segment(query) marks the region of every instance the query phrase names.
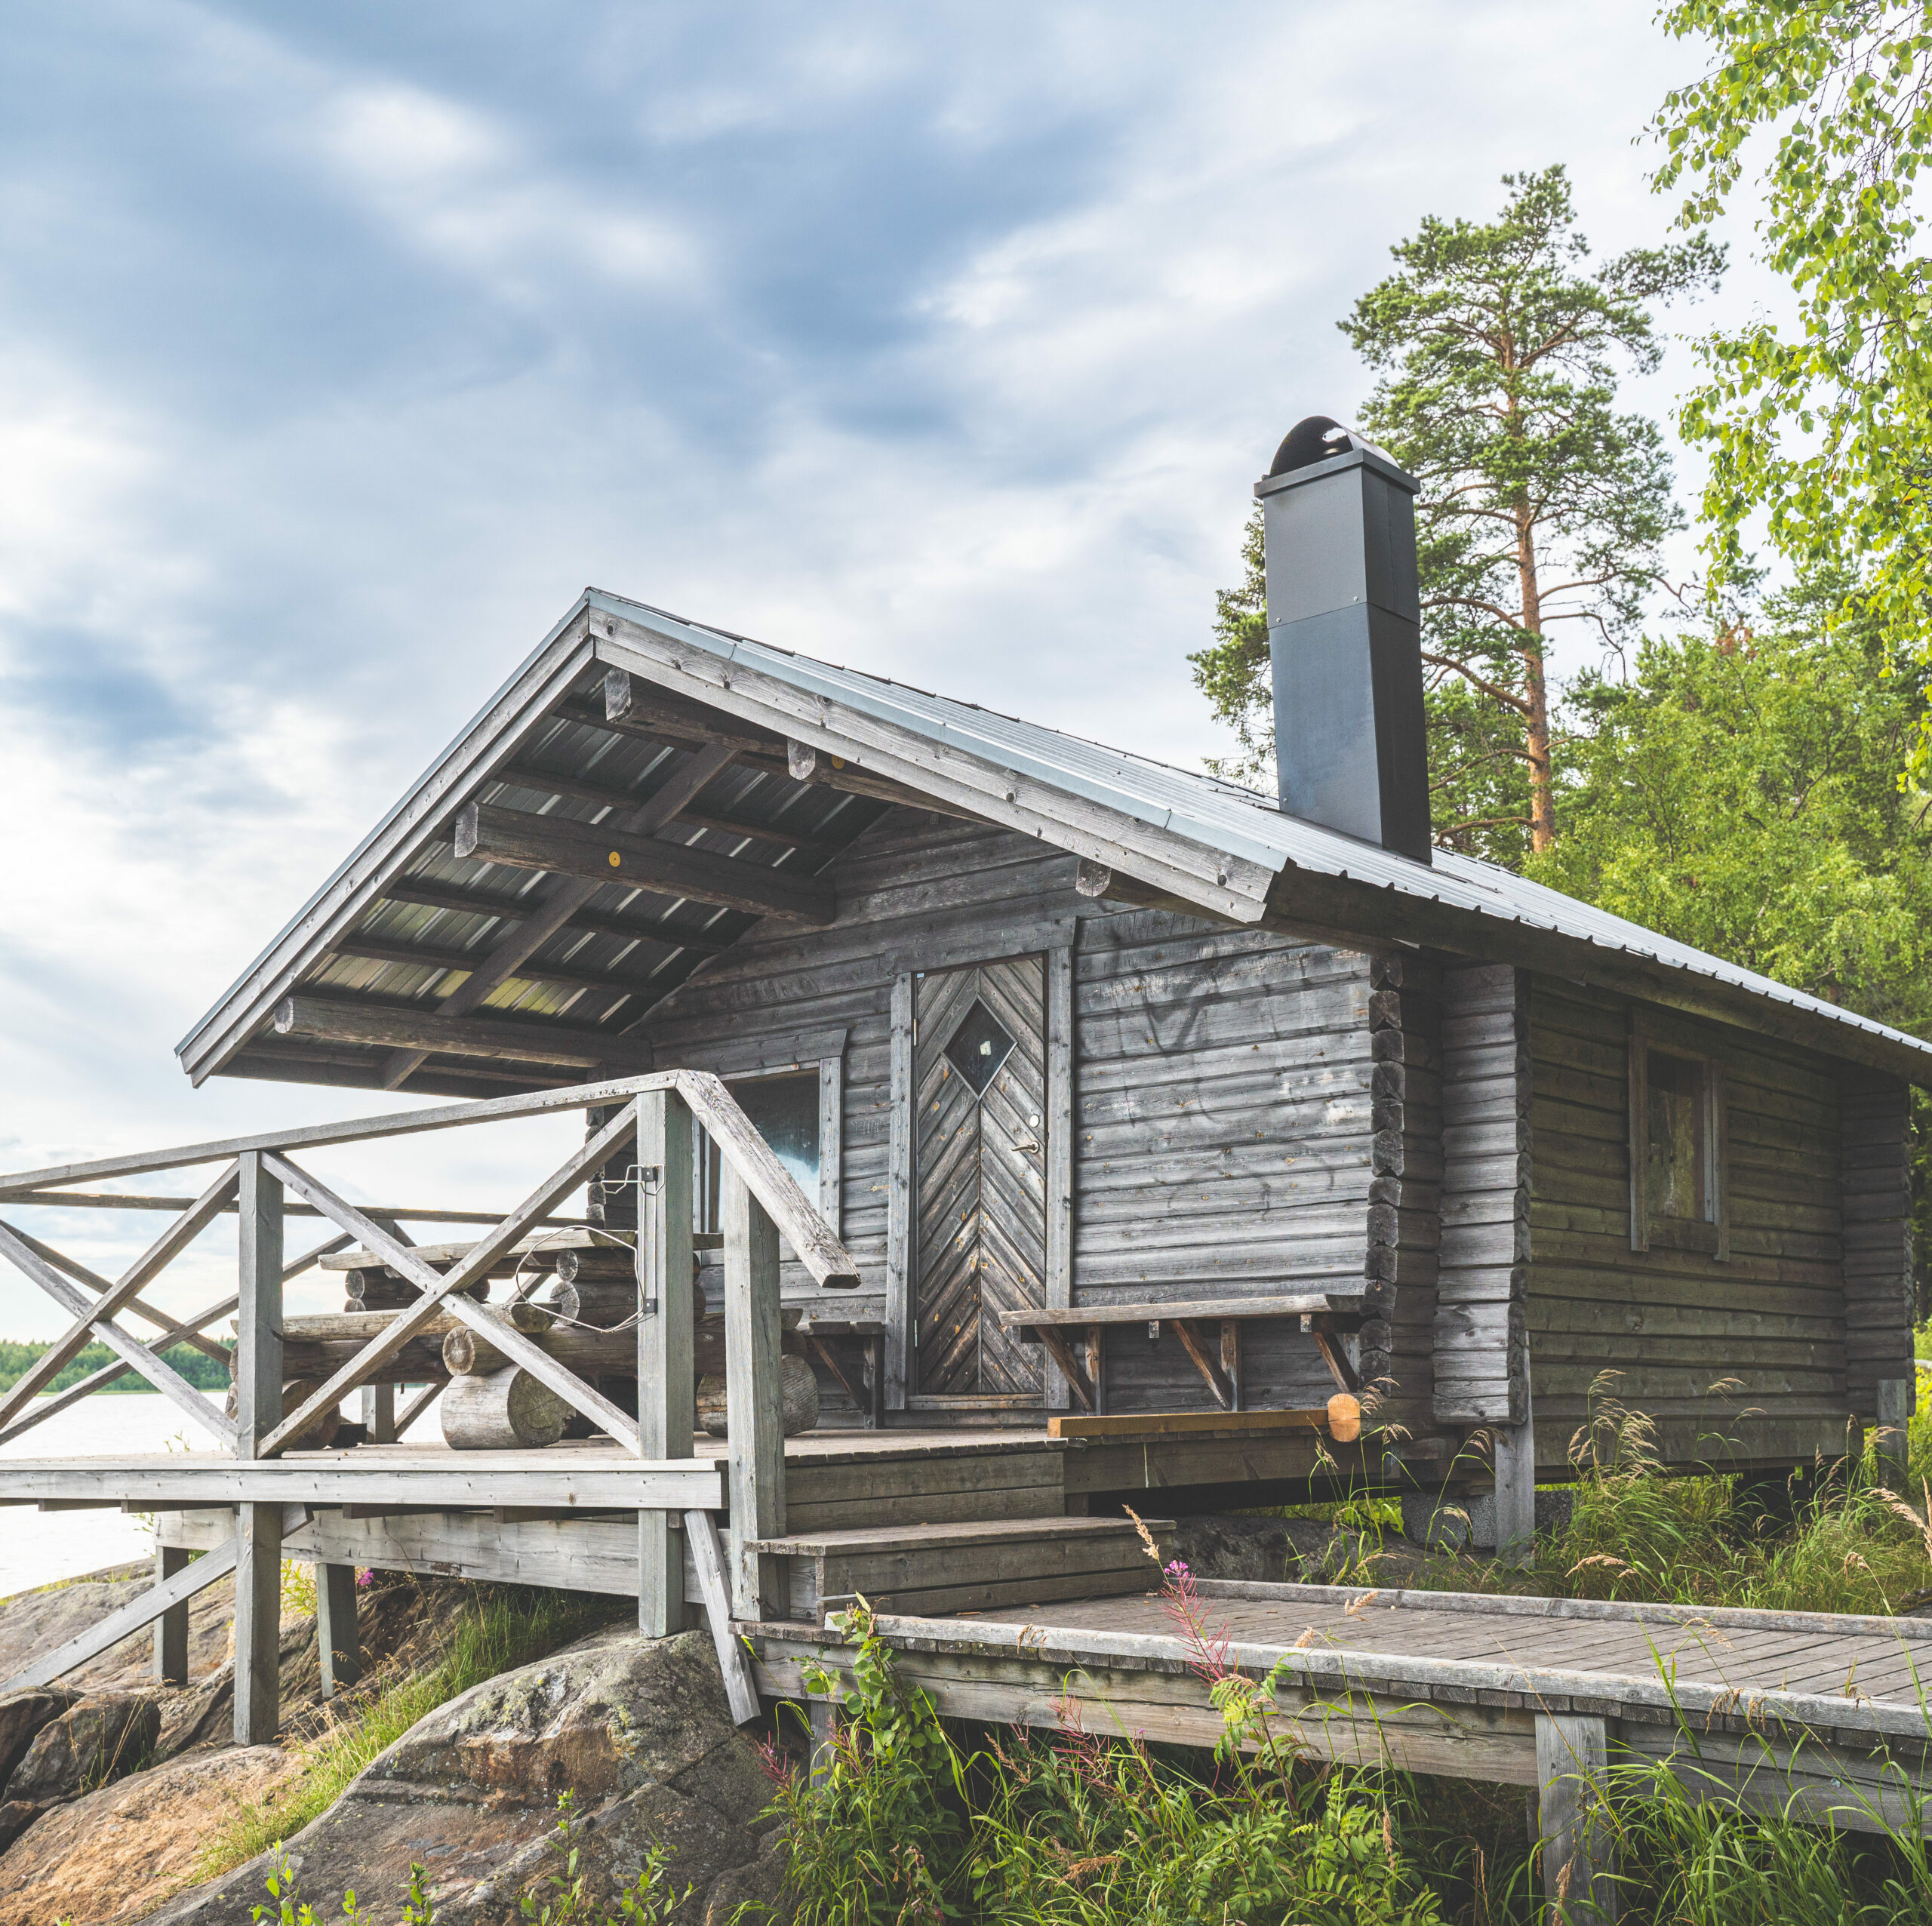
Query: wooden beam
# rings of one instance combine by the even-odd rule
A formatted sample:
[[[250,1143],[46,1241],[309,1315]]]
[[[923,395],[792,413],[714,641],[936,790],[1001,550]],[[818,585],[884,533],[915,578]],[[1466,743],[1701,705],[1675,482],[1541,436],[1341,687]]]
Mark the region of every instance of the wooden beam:
[[[787,1608],[780,1562],[757,1550],[758,1542],[785,1536],[786,1512],[784,1448],[777,1393],[782,1362],[778,1229],[728,1156],[721,1177],[720,1220],[724,1237],[724,1299],[730,1527],[730,1576],[733,1617],[761,1621]]]
[[[568,926],[610,878],[600,875],[589,878],[564,876],[547,889],[531,915],[492,943],[488,958],[442,1001],[440,1014],[451,1017],[464,1014],[481,1005],[494,989],[512,978],[543,944]],[[721,747],[703,749],[648,799],[611,821],[610,831],[648,836],[663,827],[732,760],[733,751]],[[425,1052],[398,1051],[383,1068],[384,1087],[395,1089],[421,1066]]]
[[[544,907],[544,899],[506,898],[485,891],[400,877],[383,887],[383,896],[390,901],[523,922],[532,920]],[[647,941],[670,948],[688,949],[706,955],[723,953],[734,938],[669,920],[645,921],[586,909],[573,910],[566,927],[631,941]]]
[[[1201,1433],[1254,1433],[1304,1429],[1331,1431],[1340,1414],[1335,1408],[1339,1400],[1331,1400],[1330,1407],[1304,1409],[1177,1414],[1168,1413],[1055,1417],[1048,1418],[1049,1436],[1072,1438],[1126,1438],[1167,1436]]]
[[[75,1669],[213,1585],[235,1568],[235,1542],[231,1539],[224,1546],[208,1552],[134,1599],[0,1683],[0,1697],[39,1688]],[[182,1654],[184,1678],[186,1651]]]
[[[602,709],[571,701],[561,707],[573,718],[654,739],[729,747],[740,754],[770,757],[783,755],[784,739],[747,725],[730,715],[643,683],[621,669],[606,669]]]
[[[637,1161],[641,1176],[636,1260],[640,1309],[635,1337],[640,1451],[655,1460],[693,1455],[695,1426],[694,1392],[693,1132],[691,1112],[676,1091],[646,1094],[638,1101]],[[663,1637],[683,1629],[684,1549],[668,1513],[647,1509],[638,1513],[638,1623],[644,1636]]]
[[[459,1017],[333,998],[300,995],[285,998],[275,1011],[272,1023],[278,1035],[485,1058],[648,1072],[654,1066],[651,1047],[638,1038],[565,1026],[483,1017]]]
[[[263,1444],[260,1456],[285,1448],[314,1420],[363,1383],[441,1310],[453,1313],[614,1438],[635,1449],[638,1435],[632,1417],[555,1361],[524,1334],[468,1299],[467,1286],[488,1273],[497,1257],[561,1195],[579,1184],[635,1131],[635,1106],[626,1103],[616,1118],[595,1134],[451,1271],[438,1274],[381,1227],[284,1157],[265,1152],[266,1165],[291,1189],[318,1207],[423,1294],[272,1432]]]
[[[893,779],[876,775],[853,762],[795,740],[787,740],[785,771],[792,780],[974,822],[986,820],[967,814],[954,805],[929,796]]]
[[[728,1704],[735,1721],[741,1725],[757,1719],[761,1709],[748,1655],[733,1623],[730,1589],[716,1523],[708,1511],[692,1509],[684,1513],[684,1528],[721,1669]]]
[[[103,1318],[92,1321],[93,1332],[128,1366],[199,1423],[230,1441],[236,1435],[234,1423],[149,1348],[131,1337],[112,1319]],[[0,1251],[75,1318],[89,1312],[90,1303],[77,1288],[38,1254],[32,1241],[8,1223],[0,1221]]]
[[[1219,1358],[1210,1348],[1205,1332],[1193,1319],[1180,1318],[1172,1320],[1182,1345],[1223,1410],[1232,1412],[1235,1402],[1233,1386]]]
[[[811,924],[829,924],[836,915],[836,897],[830,884],[786,870],[695,851],[650,836],[630,835],[532,814],[472,804],[457,818],[453,846],[457,857],[539,869],[591,882],[643,888],[659,894]]]
[[[36,1359],[0,1399],[0,1429],[32,1397],[35,1396],[90,1342],[96,1319],[110,1317],[130,1306],[142,1289],[197,1237],[234,1195],[238,1166],[231,1163],[127,1271],[71,1325],[68,1330]]]
[[[821,859],[835,856],[842,845],[826,841],[780,823],[768,823],[724,811],[703,810],[687,805],[675,817],[679,824],[731,834],[753,837],[797,850],[800,854]],[[499,780],[529,790],[619,810],[633,810],[645,798],[632,792],[521,762],[502,771]]]
[[[358,935],[345,939],[335,946],[334,953],[342,956],[473,974],[491,961],[487,949],[469,952]],[[565,988],[612,992],[620,995],[650,993],[656,988],[651,979],[612,971],[533,961],[521,965],[506,980],[545,983]]]

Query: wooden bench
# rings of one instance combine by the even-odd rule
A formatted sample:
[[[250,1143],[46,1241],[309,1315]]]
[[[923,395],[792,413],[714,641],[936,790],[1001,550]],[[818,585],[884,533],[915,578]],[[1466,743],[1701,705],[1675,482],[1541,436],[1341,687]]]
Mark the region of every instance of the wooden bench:
[[[1241,1332],[1245,1325],[1295,1316],[1314,1341],[1340,1390],[1354,1395],[1360,1391],[1357,1374],[1335,1337],[1358,1326],[1364,1313],[1364,1292],[1335,1291],[1263,1297],[1021,1309],[1000,1313],[1001,1325],[1020,1334],[1023,1341],[1043,1343],[1089,1413],[1103,1414],[1106,1397],[1101,1340],[1106,1326],[1140,1323],[1157,1337],[1161,1324],[1171,1324],[1222,1411],[1241,1410]]]

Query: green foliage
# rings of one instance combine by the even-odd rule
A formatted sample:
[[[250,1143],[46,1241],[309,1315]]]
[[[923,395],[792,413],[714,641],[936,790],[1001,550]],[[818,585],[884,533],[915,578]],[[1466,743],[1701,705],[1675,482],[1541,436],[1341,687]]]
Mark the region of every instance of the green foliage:
[[[1755,631],[1735,626],[1714,639],[1687,637],[1646,644],[1628,685],[1589,678],[1571,694],[1577,731],[1568,746],[1564,833],[1554,849],[1527,865],[1537,880],[1810,992],[1906,1029],[1932,1029],[1932,797],[1900,790],[1897,778],[1924,695],[1921,674],[1887,674],[1882,648],[1869,620],[1834,620],[1847,591],[1829,579],[1772,601]]]
[[[1669,466],[1656,424],[1616,408],[1617,367],[1654,369],[1660,352],[1650,306],[1708,287],[1720,272],[1721,255],[1701,236],[1672,248],[1633,251],[1589,269],[1563,168],[1503,177],[1509,198],[1494,223],[1429,220],[1392,250],[1397,271],[1360,299],[1342,329],[1380,380],[1361,414],[1361,426],[1419,479],[1418,543],[1430,702],[1434,822],[1440,839],[1509,863],[1551,833],[1550,706],[1543,666],[1546,636],[1565,623],[1618,647],[1633,638],[1645,597],[1659,580],[1659,543],[1681,519],[1671,498]],[[1247,525],[1241,586],[1218,595],[1214,644],[1191,657],[1196,681],[1241,745],[1224,773],[1256,777],[1272,755],[1272,709],[1260,517]]]
[[[158,1354],[191,1384],[204,1389],[225,1389],[230,1380],[228,1368],[187,1344],[177,1344]],[[105,1345],[97,1342],[88,1344],[57,1374],[47,1390],[58,1392],[118,1361]],[[46,1342],[0,1340],[0,1392],[11,1387],[51,1346]],[[154,1388],[131,1371],[103,1390],[112,1392],[146,1392]]]
[[[1681,428],[1710,457],[1702,511],[1717,580],[1746,571],[1745,529],[1761,513],[1777,549],[1802,571],[1849,562],[1863,577],[1862,598],[1894,649],[1925,659],[1932,648],[1932,496],[1925,487],[1932,456],[1932,279],[1920,242],[1919,178],[1932,149],[1932,24],[1923,5],[1864,0],[1675,0],[1660,15],[1667,32],[1707,44],[1710,63],[1699,81],[1667,95],[1653,125],[1666,150],[1654,182],[1660,192],[1681,192],[1679,225],[1695,232],[1719,217],[1758,155],[1766,157],[1755,184],[1760,257],[1789,285],[1796,312],[1788,325],[1761,313],[1741,328],[1712,333],[1700,345],[1704,378],[1681,408]]]
[[[317,1917],[311,1905],[302,1898],[298,1878],[291,1866],[285,1861],[267,1876],[264,1884],[273,1906],[257,1904],[251,1908],[251,1917],[258,1926],[318,1926]],[[369,1916],[360,1906],[353,1890],[344,1893],[340,1918],[353,1921],[366,1921]]]
[[[802,1926],[848,1926],[958,1918],[1096,1926],[1110,1921],[1247,1921],[1253,1926],[1431,1926],[1441,1915],[1398,1844],[1394,1808],[1377,1775],[1303,1771],[1285,1748],[1270,1752],[1262,1764],[1230,1749],[1226,1770],[1211,1787],[1179,1764],[1157,1761],[1143,1744],[1087,1736],[1069,1700],[1060,1743],[1013,1742],[967,1756],[957,1749],[924,1694],[900,1682],[863,1604],[838,1623],[853,1647],[849,1690],[824,1672],[808,1678],[809,1690],[839,1699],[844,1719],[816,1785],[789,1777],[779,1795],[793,1848],[789,1888]],[[1229,1726],[1258,1716],[1250,1700],[1229,1697]]]
[[[339,1719],[308,1748],[301,1775],[261,1803],[238,1804],[226,1823],[211,1838],[200,1870],[204,1878],[214,1877],[289,1838],[332,1805],[356,1775],[428,1713],[481,1681],[531,1661],[575,1638],[601,1615],[601,1607],[574,1595],[546,1589],[503,1588],[490,1592],[458,1620],[434,1663],[411,1675],[379,1676],[346,1697]]]
[[[635,1881],[618,1899],[619,1918],[608,1912],[593,1923],[589,1876],[580,1869],[574,1794],[567,1790],[558,1798],[558,1818],[549,1844],[561,1863],[561,1870],[546,1875],[541,1884],[549,1896],[527,1893],[520,1899],[520,1915],[538,1926],[659,1926],[691,1892],[688,1884],[681,1893],[670,1890],[664,1873],[670,1854],[661,1841],[654,1840]]]

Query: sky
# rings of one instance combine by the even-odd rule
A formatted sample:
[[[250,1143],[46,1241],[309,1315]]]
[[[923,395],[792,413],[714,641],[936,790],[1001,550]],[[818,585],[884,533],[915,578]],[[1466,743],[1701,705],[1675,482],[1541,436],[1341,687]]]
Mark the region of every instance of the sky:
[[[1567,165],[1585,232],[1605,253],[1664,237],[1643,125],[1699,55],[1660,36],[1649,2],[1314,5],[1312,0],[889,5],[333,0],[331,5],[35,0],[12,11],[0,84],[0,1170],[374,1111],[398,1100],[254,1082],[188,1086],[172,1047],[588,584],[1186,765],[1225,749],[1185,660],[1209,638],[1214,589],[1233,583],[1251,488],[1286,428],[1311,411],[1347,417],[1369,384],[1335,325],[1423,215],[1492,216],[1506,171]],[[355,1195],[505,1208],[565,1149],[553,1125],[317,1158]],[[128,1261],[160,1220],[35,1210],[28,1227],[102,1270]],[[0,1337],[52,1337],[63,1315],[0,1266]],[[1718,297],[1669,322],[1690,332],[1776,297],[1741,260]],[[183,1307],[231,1263],[214,1232],[152,1294]],[[1626,400],[1663,417],[1693,363],[1680,344]]]

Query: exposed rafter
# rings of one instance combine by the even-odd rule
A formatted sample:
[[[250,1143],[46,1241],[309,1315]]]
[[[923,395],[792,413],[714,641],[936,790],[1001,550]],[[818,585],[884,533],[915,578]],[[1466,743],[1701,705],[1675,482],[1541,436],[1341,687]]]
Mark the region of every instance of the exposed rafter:
[[[646,1073],[654,1066],[650,1045],[623,1034],[605,1034],[568,1026],[478,1016],[460,1017],[338,998],[301,995],[285,998],[275,1010],[272,1026],[277,1035],[396,1048],[414,1053],[454,1054],[494,1060],[604,1068],[608,1073],[631,1075]]]
[[[530,899],[513,898],[456,885],[405,876],[384,885],[384,896],[389,900],[469,914],[494,916],[513,921],[529,920],[545,906],[540,895]],[[573,912],[567,927],[626,940],[648,942],[668,948],[688,949],[706,955],[720,953],[730,946],[730,937],[672,920],[648,921],[581,909]]]
[[[528,919],[503,934],[491,946],[488,958],[441,1002],[441,1014],[454,1018],[476,1008],[497,986],[512,977],[543,944],[567,926],[611,877],[585,878],[558,871],[558,878]],[[674,776],[638,808],[613,820],[612,829],[648,835],[672,821],[733,759],[734,752],[727,746],[700,748]],[[405,1051],[385,1066],[383,1087],[395,1089],[422,1063],[423,1057]]]
[[[832,857],[841,846],[795,829],[783,822],[769,823],[731,814],[686,807],[676,818],[680,825],[755,838],[792,849],[818,860]],[[636,807],[640,799],[635,793],[521,761],[500,771],[500,780],[517,787],[608,808],[627,809]]]
[[[458,815],[453,846],[457,856],[582,878],[598,886],[613,882],[646,889],[657,894],[808,923],[829,923],[836,914],[835,894],[829,883],[768,866],[705,853],[658,839],[525,812],[471,804]]]
[[[488,960],[488,951],[466,952],[356,935],[337,945],[336,954],[345,957],[420,966],[448,971],[472,972]],[[616,972],[531,961],[519,968],[512,980],[541,982],[565,988],[610,991],[621,994],[648,993],[654,988],[649,978]]]

